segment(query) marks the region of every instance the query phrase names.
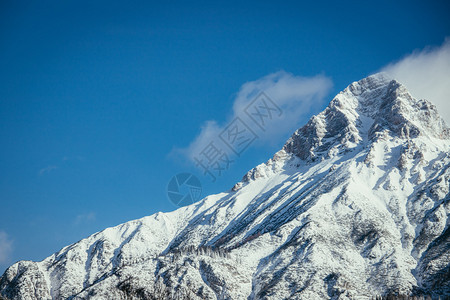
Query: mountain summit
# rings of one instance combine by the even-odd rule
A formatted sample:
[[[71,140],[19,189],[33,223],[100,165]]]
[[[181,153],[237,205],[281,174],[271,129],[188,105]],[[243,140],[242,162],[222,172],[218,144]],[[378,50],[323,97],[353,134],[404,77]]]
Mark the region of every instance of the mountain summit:
[[[358,144],[376,140],[387,134],[392,137],[398,137],[403,139],[415,138],[421,135],[439,138],[449,138],[449,132],[434,106],[426,100],[415,100],[402,85],[394,80],[388,79],[383,73],[374,75],[352,84],[333,99],[327,108],[321,113],[313,118],[303,127],[295,132],[284,147],[286,151],[294,154],[302,159],[314,159],[323,155],[329,157],[334,155],[333,153],[342,149],[349,149]]]
[[[403,85],[383,74],[376,74],[351,84],[334,98],[323,112],[311,118],[307,124],[296,131],[283,147],[273,158],[249,171],[229,192],[209,196],[194,204],[169,213],[160,213],[104,230],[65,248],[40,262],[22,261],[10,266],[0,279],[0,294],[9,299],[354,299],[370,299],[374,296],[428,295],[450,297],[450,239],[449,230],[450,192],[450,132],[434,106],[428,101],[414,99]]]

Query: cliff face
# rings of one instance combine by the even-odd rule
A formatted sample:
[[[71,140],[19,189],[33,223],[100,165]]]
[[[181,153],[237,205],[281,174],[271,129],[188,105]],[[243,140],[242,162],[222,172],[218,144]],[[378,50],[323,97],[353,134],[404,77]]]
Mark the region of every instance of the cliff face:
[[[430,294],[450,296],[450,244],[448,218],[450,207],[450,132],[432,104],[426,100],[415,100],[401,84],[380,73],[352,84],[334,98],[327,108],[294,133],[281,150],[270,160],[249,171],[232,191],[209,196],[199,202],[170,213],[160,213],[104,230],[65,248],[40,262],[21,261],[11,266],[0,279],[0,294],[12,299],[172,299],[337,299],[370,298],[376,295],[399,294],[411,295]]]

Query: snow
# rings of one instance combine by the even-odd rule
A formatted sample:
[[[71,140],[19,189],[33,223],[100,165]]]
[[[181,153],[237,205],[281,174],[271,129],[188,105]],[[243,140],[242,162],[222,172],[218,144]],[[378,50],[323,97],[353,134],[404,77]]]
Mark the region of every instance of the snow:
[[[15,299],[87,298],[100,299],[150,298],[239,299],[279,299],[284,298],[307,299],[369,299],[373,296],[393,293],[450,295],[450,283],[440,279],[449,268],[448,233],[450,162],[450,132],[431,103],[413,98],[402,85],[383,74],[377,74],[352,84],[332,100],[327,108],[294,133],[283,148],[273,158],[249,171],[231,191],[209,196],[198,202],[169,213],[160,213],[104,230],[65,248],[40,262],[19,262],[10,267],[0,279],[0,290],[2,294]]]

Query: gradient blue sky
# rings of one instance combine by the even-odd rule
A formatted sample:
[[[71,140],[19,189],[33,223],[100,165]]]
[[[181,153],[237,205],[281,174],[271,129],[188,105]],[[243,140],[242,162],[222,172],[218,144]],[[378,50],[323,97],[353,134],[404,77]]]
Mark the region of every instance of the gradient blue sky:
[[[0,272],[18,259],[40,260],[65,246],[104,228],[161,211],[170,211],[176,208],[166,197],[166,185],[172,176],[183,171],[194,172],[202,181],[205,195],[229,189],[250,168],[268,159],[282,146],[282,142],[252,147],[216,182],[212,183],[182,157],[174,158],[173,149],[187,147],[199,133],[204,122],[212,119],[225,123],[232,110],[233,99],[242,84],[281,70],[303,76],[324,75],[332,79],[334,84],[328,99],[351,83],[418,49],[441,44],[450,33],[447,1],[347,1],[277,2],[257,1],[196,2],[188,5],[184,2],[117,1],[0,1],[0,244]],[[325,102],[310,109],[309,115],[323,109]],[[302,116],[297,123],[304,123],[306,117]]]

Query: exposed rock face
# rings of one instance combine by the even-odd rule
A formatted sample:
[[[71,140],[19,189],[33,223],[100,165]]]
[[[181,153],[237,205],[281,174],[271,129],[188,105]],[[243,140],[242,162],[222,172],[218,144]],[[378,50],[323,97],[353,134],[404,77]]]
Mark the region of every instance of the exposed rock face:
[[[170,213],[160,213],[104,230],[65,248],[40,262],[19,262],[10,267],[0,279],[0,294],[12,299],[297,299],[368,299],[376,295],[415,295],[430,294],[450,297],[450,237],[449,232],[450,191],[450,132],[431,103],[413,98],[401,84],[380,73],[352,84],[334,98],[326,109],[293,134],[282,149],[272,159],[248,172],[232,191],[210,196],[197,203]]]
[[[287,152],[294,154],[303,160],[313,160],[323,155],[332,156],[339,150],[353,148],[356,144],[367,143],[367,140],[374,142],[383,137],[389,136],[404,139],[416,138],[422,135],[442,139],[449,139],[450,133],[444,122],[440,117],[435,106],[425,100],[416,100],[408,92],[404,86],[394,80],[390,79],[383,74],[378,74],[352,84],[334,98],[326,109],[318,115],[313,117],[305,126],[296,131],[283,148]]]

